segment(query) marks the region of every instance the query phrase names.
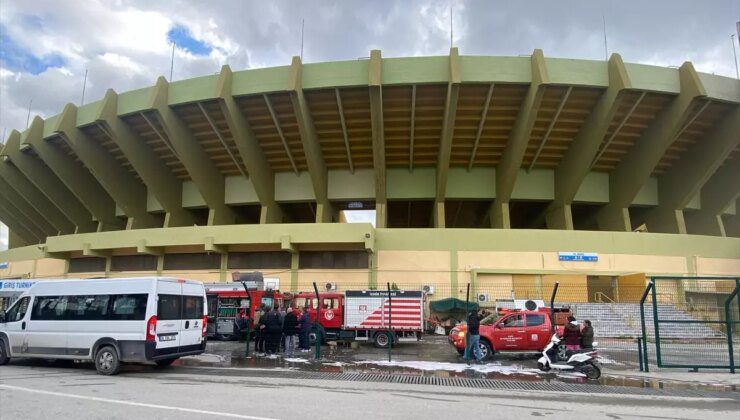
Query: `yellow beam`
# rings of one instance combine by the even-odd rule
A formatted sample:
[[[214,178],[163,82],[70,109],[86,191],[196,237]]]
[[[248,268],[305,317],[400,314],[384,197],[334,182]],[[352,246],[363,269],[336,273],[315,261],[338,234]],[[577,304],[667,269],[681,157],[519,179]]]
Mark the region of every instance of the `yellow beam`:
[[[531,65],[532,79],[527,94],[518,114],[517,119],[508,140],[504,154],[496,169],[496,197],[491,210],[491,223],[493,228],[510,228],[508,206],[514,187],[519,169],[521,168],[523,159],[546,87],[550,82],[544,56],[542,50],[535,49],[531,58]]]
[[[150,102],[150,106],[164,130],[171,146],[174,150],[176,155],[188,172],[192,180],[209,208],[208,225],[234,224],[237,215],[225,202],[225,182],[224,177],[194,136],[168,103],[169,83],[161,76],[155,85]]]
[[[150,228],[161,227],[161,222],[147,211],[147,189],[138,179],[125,168],[98,142],[92,140],[89,136],[76,126],[77,116],[77,107],[72,104],[67,104],[58,118],[53,131],[60,135],[86,167],[94,176],[120,209],[128,216],[129,220],[127,228]]]
[[[368,70],[368,79],[371,115],[373,158],[375,189],[376,215],[376,227],[383,228],[387,226],[387,218],[386,171],[383,108],[382,85],[382,59],[380,50],[372,50]]]
[[[604,230],[631,231],[631,223],[627,210],[643,186],[648,180],[668,148],[705,107],[706,91],[699,76],[690,62],[686,62],[679,68],[680,92],[657,116],[639,138],[629,153],[610,174],[610,183],[609,187],[610,202],[600,210],[597,216],[599,227]]]
[[[460,60],[457,47],[450,48],[449,63],[449,80],[445,104],[445,108],[442,131],[441,131],[437,163],[435,207],[433,220],[434,222],[434,227],[445,227],[444,209],[444,205],[454,132],[461,78]]]
[[[225,64],[221,69],[215,95],[219,98],[219,105],[236,145],[262,207],[260,223],[280,223],[283,218],[282,210],[275,200],[274,179],[274,174],[257,139],[235,100],[231,94],[233,74],[229,66]]]
[[[295,56],[292,61],[288,85],[290,96],[298,126],[310,176],[314,190],[317,206],[316,217],[316,223],[323,223],[330,222],[336,219],[333,209],[328,199],[328,173],[308,105],[304,96],[302,88],[302,65],[300,57]]]

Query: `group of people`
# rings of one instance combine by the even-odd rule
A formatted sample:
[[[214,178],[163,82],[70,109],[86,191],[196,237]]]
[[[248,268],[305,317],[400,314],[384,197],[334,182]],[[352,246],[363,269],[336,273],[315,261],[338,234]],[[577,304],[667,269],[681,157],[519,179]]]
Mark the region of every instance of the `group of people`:
[[[568,350],[574,351],[582,349],[589,349],[593,347],[593,342],[594,332],[590,320],[584,320],[580,326],[574,316],[569,316],[562,335],[562,338],[567,349]]]
[[[292,357],[298,344],[299,352],[309,352],[309,335],[312,325],[308,312],[303,308],[292,307],[274,308],[263,306],[256,312],[254,321],[255,329],[255,345],[254,350],[257,355],[270,355],[279,353],[281,348],[285,357]],[[240,339],[244,339],[249,323],[247,312],[241,312],[235,322],[235,328]]]

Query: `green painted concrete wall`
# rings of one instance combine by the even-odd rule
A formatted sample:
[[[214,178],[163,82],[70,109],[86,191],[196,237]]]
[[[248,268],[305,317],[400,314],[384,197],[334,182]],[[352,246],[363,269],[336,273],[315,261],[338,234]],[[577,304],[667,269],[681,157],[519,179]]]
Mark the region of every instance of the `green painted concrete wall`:
[[[306,170],[297,175],[292,172],[281,172],[275,174],[275,200],[279,202],[312,201],[316,199],[310,175]]]
[[[331,200],[374,200],[375,196],[375,189],[374,170],[370,169],[356,169],[354,174],[347,170],[328,170],[328,198]]]

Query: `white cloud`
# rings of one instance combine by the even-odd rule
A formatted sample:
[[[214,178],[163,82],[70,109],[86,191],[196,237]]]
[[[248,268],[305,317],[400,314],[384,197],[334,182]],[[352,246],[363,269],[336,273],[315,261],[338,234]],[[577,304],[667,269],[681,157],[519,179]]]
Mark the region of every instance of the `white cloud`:
[[[547,56],[593,59],[604,59],[601,12],[605,12],[610,52],[620,52],[625,61],[676,66],[691,59],[698,70],[733,77],[735,72],[729,35],[734,32],[740,0],[718,0],[709,4],[687,0],[653,1],[627,0],[617,3],[574,0],[566,4],[535,0],[499,3],[482,0],[443,0],[366,2],[361,0],[299,2],[283,0],[268,2],[226,1],[212,2],[131,0],[70,2],[63,4],[53,0],[4,1],[0,13],[3,35],[39,57],[57,53],[65,59],[65,66],[34,75],[0,67],[0,127],[24,130],[29,100],[33,99],[32,114],[48,116],[58,113],[65,102],[80,102],[84,72],[88,69],[87,102],[99,99],[109,87],[120,92],[152,85],[159,75],[169,75],[171,47],[166,34],[175,24],[187,27],[194,37],[213,47],[209,56],[194,56],[179,48],[175,58],[174,80],[215,73],[226,62],[234,69],[290,64],[291,56],[301,54],[301,20],[305,18],[304,62],[311,62],[355,59],[368,56],[370,49],[381,48],[384,57],[448,54],[450,3],[454,4],[454,42],[463,55],[507,55],[530,54],[534,48],[542,48]]]

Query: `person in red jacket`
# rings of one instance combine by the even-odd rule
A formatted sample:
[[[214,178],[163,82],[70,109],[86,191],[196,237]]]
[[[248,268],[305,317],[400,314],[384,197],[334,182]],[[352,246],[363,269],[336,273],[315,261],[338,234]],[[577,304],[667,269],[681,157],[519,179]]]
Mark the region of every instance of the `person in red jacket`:
[[[567,324],[564,327],[564,331],[562,337],[567,349],[573,351],[580,349],[580,338],[581,334],[579,326],[574,316],[569,316]]]

